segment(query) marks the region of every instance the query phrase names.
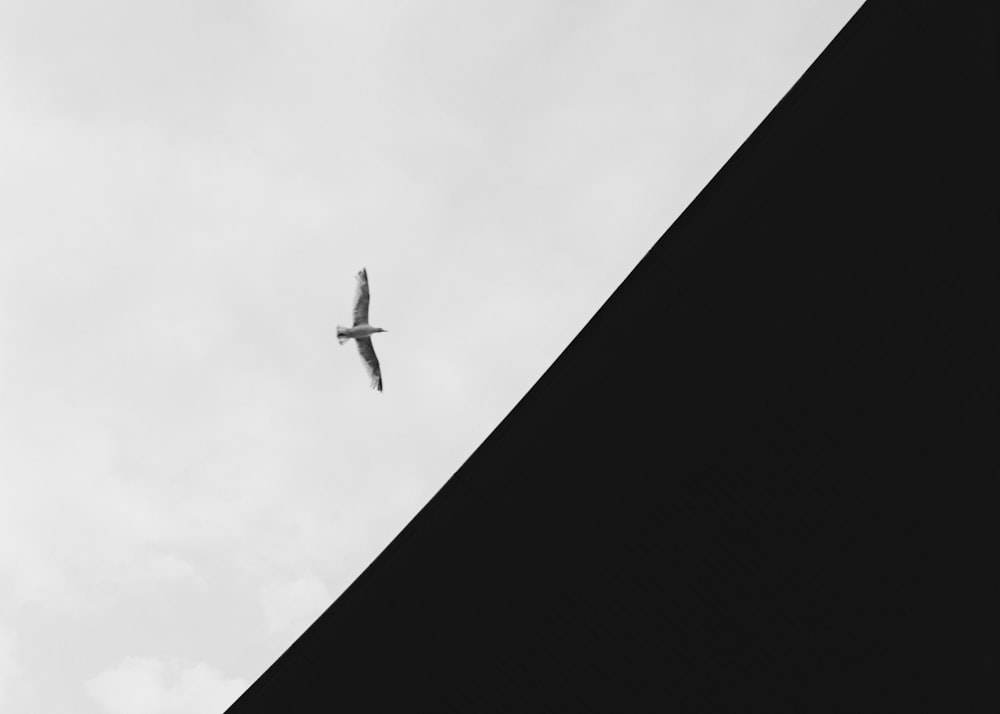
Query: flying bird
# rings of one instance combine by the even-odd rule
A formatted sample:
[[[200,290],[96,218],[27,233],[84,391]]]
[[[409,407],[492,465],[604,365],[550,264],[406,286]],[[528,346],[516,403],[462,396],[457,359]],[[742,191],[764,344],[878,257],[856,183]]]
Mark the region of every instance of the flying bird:
[[[353,315],[353,327],[337,326],[337,333],[338,341],[342,345],[349,339],[355,339],[365,366],[371,379],[371,386],[381,392],[383,387],[380,366],[374,350],[370,336],[375,333],[386,332],[388,330],[370,325],[368,314],[370,297],[368,279],[366,269],[362,268],[356,275],[357,285]]]

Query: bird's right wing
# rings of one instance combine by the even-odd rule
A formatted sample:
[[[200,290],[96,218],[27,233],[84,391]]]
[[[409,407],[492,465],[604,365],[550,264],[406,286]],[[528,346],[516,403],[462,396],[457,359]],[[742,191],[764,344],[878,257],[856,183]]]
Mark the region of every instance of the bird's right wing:
[[[361,338],[356,340],[362,358],[371,379],[371,386],[381,392],[382,390],[382,378],[380,370],[380,366],[370,338]]]
[[[356,291],[353,318],[355,326],[364,324],[368,324],[368,311],[370,298],[368,280],[366,269],[363,268],[356,277],[358,283]]]

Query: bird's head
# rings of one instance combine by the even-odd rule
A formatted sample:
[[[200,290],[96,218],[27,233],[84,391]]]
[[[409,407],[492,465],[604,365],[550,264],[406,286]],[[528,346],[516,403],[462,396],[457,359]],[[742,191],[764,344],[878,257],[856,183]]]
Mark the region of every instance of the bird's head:
[[[387,330],[383,328],[375,328],[375,332],[387,332]]]

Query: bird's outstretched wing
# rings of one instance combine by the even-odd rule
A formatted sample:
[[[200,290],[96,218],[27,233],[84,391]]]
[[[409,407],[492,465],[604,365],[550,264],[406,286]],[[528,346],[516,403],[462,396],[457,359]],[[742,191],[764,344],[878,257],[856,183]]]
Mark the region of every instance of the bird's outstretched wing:
[[[369,291],[368,279],[366,269],[363,268],[356,277],[358,283],[356,291],[354,311],[353,314],[354,326],[368,324],[368,313],[370,296]]]
[[[371,379],[371,386],[381,392],[382,390],[382,378],[379,363],[370,338],[361,338],[356,340],[362,358]]]

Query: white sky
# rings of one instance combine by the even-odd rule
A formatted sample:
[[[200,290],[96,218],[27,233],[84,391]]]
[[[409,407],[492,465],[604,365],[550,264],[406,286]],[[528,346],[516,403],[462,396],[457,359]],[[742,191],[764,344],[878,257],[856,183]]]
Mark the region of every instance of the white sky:
[[[0,710],[28,714],[208,714],[222,711],[329,605],[496,426],[861,4],[860,0],[387,2],[187,0],[0,0]],[[355,271],[370,271],[372,322],[390,330],[374,340],[383,368],[385,393],[372,391],[354,345],[338,347],[334,326],[350,321]]]

